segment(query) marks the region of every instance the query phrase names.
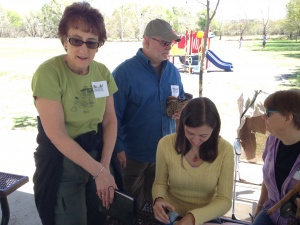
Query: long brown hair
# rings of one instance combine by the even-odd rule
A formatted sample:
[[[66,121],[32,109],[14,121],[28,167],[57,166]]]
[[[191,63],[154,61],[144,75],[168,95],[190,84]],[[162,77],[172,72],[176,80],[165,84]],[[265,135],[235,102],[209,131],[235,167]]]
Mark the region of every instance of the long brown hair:
[[[208,140],[201,145],[199,154],[201,159],[208,162],[213,162],[217,158],[218,154],[218,149],[219,135],[221,126],[221,122],[219,114],[217,109],[214,103],[209,99],[205,97],[200,97],[191,100],[185,107],[182,111],[177,132],[175,143],[175,150],[184,157],[191,148],[191,145],[185,136],[184,126],[195,127],[199,127],[205,125],[207,125],[213,129],[212,133]]]

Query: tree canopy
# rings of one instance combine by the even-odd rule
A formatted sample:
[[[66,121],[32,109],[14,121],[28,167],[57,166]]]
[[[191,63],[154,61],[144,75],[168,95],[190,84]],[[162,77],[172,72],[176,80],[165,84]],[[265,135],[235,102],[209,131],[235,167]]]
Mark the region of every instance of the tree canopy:
[[[186,30],[204,31],[207,20],[207,11],[200,7],[198,12],[192,12],[183,7],[176,7],[176,6],[165,8],[160,5],[155,4],[143,6],[137,3],[126,4],[117,6],[111,15],[107,15],[99,9],[104,16],[106,25],[108,38],[112,40],[141,40],[144,28],[149,21],[156,18],[161,18],[170,22],[178,34],[184,34]],[[287,13],[285,19],[275,20],[271,20],[267,18],[268,7],[272,8],[272,4],[259,10],[263,12],[260,19],[248,19],[246,11],[240,7],[239,15],[236,19],[228,20],[222,19],[222,17],[214,18],[210,21],[210,27],[216,35],[222,36],[223,35],[261,35],[265,33],[268,35],[285,35],[290,38],[300,35],[300,0],[290,0],[287,6]],[[31,11],[25,14],[21,15],[17,12],[12,10],[5,10],[0,6],[0,37],[22,37],[26,36],[31,37],[56,37],[58,24],[64,9],[68,1],[53,0],[45,4],[38,11]]]

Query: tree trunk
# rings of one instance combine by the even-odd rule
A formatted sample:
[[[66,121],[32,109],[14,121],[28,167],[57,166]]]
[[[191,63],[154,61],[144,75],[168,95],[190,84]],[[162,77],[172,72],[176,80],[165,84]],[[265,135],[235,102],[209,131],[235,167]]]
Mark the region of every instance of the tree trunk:
[[[209,30],[210,23],[209,10],[209,1],[207,1],[207,15],[206,28],[204,38],[203,36],[204,41],[202,50],[202,54],[200,66],[199,79],[199,97],[202,97],[203,93],[203,78],[204,70],[206,69],[205,66],[206,53],[207,45]]]

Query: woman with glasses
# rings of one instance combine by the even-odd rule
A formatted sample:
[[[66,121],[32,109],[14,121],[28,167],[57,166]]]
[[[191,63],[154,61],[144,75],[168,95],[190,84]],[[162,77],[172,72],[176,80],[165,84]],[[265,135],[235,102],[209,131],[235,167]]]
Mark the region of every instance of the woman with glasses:
[[[36,170],[33,176],[35,200],[40,217],[43,224],[56,225],[79,224],[100,225],[105,223],[106,217],[99,212],[99,204],[103,204],[107,209],[112,202],[114,195],[114,190],[117,186],[109,168],[116,139],[117,123],[114,107],[113,95],[117,90],[116,84],[111,74],[105,65],[94,61],[95,54],[106,40],[106,33],[103,16],[86,2],[79,2],[66,7],[59,24],[58,34],[66,53],[52,58],[41,64],[36,71],[32,79],[32,88],[35,106],[38,112],[38,133],[37,140],[38,146],[34,154],[36,166]]]
[[[156,160],[156,172],[152,192],[154,201],[153,208],[156,219],[166,224],[170,223],[169,217],[165,210],[172,212],[176,211],[180,217],[178,225],[201,225],[206,221],[210,221],[227,213],[231,208],[233,188],[234,164],[234,155],[233,146],[219,135],[220,131],[221,123],[219,114],[215,105],[210,99],[203,97],[190,100],[182,111],[179,122],[178,130],[174,133],[163,137],[158,144]]]
[[[264,104],[266,111],[263,117],[265,121],[267,130],[270,134],[266,142],[263,157],[264,162],[263,171],[263,182],[260,196],[256,210],[254,214],[254,225],[277,225],[298,224],[292,210],[288,211],[292,214],[286,214],[278,209],[271,213],[267,212],[267,211],[284,197],[296,184],[300,179],[300,101],[300,89],[292,89],[278,91],[270,95],[265,99]],[[299,193],[290,200],[291,205],[300,205]]]

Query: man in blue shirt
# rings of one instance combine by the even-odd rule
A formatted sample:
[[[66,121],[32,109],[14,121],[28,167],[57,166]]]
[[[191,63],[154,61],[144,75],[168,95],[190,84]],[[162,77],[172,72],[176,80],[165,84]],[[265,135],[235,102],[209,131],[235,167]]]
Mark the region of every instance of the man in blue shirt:
[[[115,108],[118,121],[118,131],[117,140],[115,148],[122,169],[125,192],[136,199],[138,208],[140,208],[145,200],[152,201],[152,197],[151,190],[155,175],[155,170],[156,150],[158,142],[163,136],[175,132],[175,119],[179,119],[179,114],[174,114],[171,119],[166,113],[166,105],[168,96],[173,96],[184,99],[184,92],[179,71],[168,59],[169,54],[173,41],[180,41],[180,38],[174,33],[170,24],[163,20],[159,19],[155,19],[148,23],[144,32],[143,47],[139,49],[136,55],[120,64],[112,73],[118,86],[118,90],[114,95]]]

